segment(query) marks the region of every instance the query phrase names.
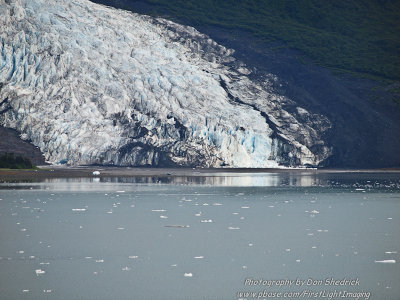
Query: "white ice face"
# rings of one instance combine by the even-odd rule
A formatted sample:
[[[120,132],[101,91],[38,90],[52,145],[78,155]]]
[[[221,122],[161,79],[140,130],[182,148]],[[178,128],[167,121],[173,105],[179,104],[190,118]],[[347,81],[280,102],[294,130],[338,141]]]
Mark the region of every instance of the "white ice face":
[[[320,138],[320,133],[330,126],[326,118],[310,114],[302,108],[290,113],[284,110],[283,105],[292,101],[274,93],[268,84],[276,78],[269,74],[265,82],[252,82],[247,76],[251,71],[239,63],[234,63],[233,51],[219,45],[193,28],[184,26],[162,19],[156,19],[98,5],[85,0],[14,0],[0,3],[0,121],[3,126],[14,128],[40,148],[50,163],[66,162],[73,164],[154,165],[170,164],[215,167],[223,165],[233,167],[278,167],[288,165],[316,165],[329,156],[329,150]],[[318,151],[311,151],[311,146],[318,146]]]

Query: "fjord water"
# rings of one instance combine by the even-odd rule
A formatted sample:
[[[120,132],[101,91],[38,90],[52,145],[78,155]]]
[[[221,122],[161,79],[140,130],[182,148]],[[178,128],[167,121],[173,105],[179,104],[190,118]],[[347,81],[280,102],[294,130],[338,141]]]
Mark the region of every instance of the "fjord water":
[[[32,183],[0,183],[0,299],[246,299],[267,298],[269,292],[280,292],[290,299],[309,298],[319,292],[317,299],[398,299],[400,272],[399,263],[400,241],[400,173],[320,173],[285,172],[253,174],[213,174],[209,176],[148,178],[100,178],[51,179]],[[257,292],[247,295],[240,292]]]

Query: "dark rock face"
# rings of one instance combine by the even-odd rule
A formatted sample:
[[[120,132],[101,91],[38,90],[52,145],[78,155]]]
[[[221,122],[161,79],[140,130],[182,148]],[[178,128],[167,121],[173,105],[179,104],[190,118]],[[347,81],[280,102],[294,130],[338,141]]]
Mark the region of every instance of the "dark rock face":
[[[282,81],[282,87],[284,94],[311,112],[325,115],[333,126],[325,133],[324,141],[333,148],[332,155],[324,164],[328,167],[348,167],[357,168],[380,167],[392,167],[400,165],[400,118],[400,106],[389,99],[385,98],[382,86],[377,82],[365,79],[356,78],[349,75],[335,76],[328,70],[313,66],[301,64],[295,57],[295,53],[272,54],[268,53],[264,55],[264,65],[258,64],[259,68],[263,67],[278,76]]]
[[[25,158],[28,158],[35,165],[42,165],[46,164],[44,157],[38,148],[32,144],[28,141],[25,141],[20,138],[18,132],[12,129],[6,128],[0,126],[0,154],[7,153],[13,153],[17,156],[20,155]]]
[[[269,72],[276,75],[279,79],[274,88],[312,113],[321,114],[328,118],[333,126],[324,134],[324,141],[333,148],[331,157],[323,163],[323,166],[343,168],[347,167],[356,168],[400,167],[400,105],[394,102],[385,91],[385,84],[371,80],[359,78],[347,74],[335,75],[329,70],[300,62],[298,58],[300,54],[295,51],[284,48],[278,51],[268,50],[272,45],[262,45],[252,46],[256,42],[241,32],[227,32],[218,28],[207,28],[203,29],[218,42],[236,50],[235,55],[249,66],[255,69],[252,75],[255,80],[262,78],[264,74]],[[284,107],[290,112],[290,108]]]

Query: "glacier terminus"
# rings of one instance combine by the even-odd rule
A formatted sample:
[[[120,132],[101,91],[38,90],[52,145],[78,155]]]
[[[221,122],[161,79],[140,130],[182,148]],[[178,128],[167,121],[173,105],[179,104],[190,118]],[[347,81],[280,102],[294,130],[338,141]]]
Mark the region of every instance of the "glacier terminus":
[[[234,51],[219,44],[195,29],[160,18],[156,18],[107,7],[84,0],[0,0],[0,125],[19,131],[22,139],[30,141],[40,149],[49,163],[58,164],[82,165],[95,164],[125,166],[176,166],[273,168],[297,166],[319,166],[330,156],[331,150],[324,142],[323,133],[332,126],[324,115],[310,113],[290,99],[273,90],[271,83],[278,79],[272,74],[265,74],[262,80],[251,80],[252,70],[233,56]]]

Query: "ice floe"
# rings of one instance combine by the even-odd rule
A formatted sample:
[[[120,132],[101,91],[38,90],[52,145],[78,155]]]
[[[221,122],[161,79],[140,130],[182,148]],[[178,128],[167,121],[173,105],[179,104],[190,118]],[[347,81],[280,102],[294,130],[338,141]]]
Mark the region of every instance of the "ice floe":
[[[37,276],[40,275],[42,275],[46,273],[44,270],[40,269],[36,269],[35,272]]]
[[[375,260],[375,263],[385,263],[392,264],[396,263],[396,260]]]

